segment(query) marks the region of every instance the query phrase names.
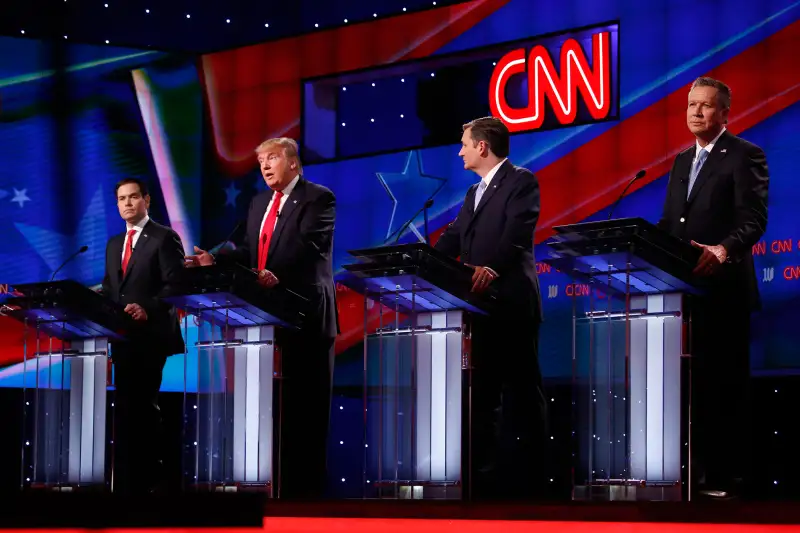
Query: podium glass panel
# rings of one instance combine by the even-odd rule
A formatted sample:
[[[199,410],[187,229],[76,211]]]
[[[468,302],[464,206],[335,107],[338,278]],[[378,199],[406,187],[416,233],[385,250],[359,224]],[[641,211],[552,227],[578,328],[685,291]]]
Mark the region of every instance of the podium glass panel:
[[[279,496],[279,478],[277,474],[280,416],[273,406],[280,407],[280,351],[275,343],[276,326],[258,324],[231,306],[225,306],[225,298],[209,295],[190,297],[195,307],[183,306],[197,326],[197,338],[188,338],[187,345],[196,347],[185,357],[184,424],[184,451],[183,455],[185,490],[227,491],[250,490],[266,491],[270,496]]]
[[[688,473],[687,405],[682,384],[688,382],[682,367],[684,319],[683,294],[662,292],[648,284],[647,279],[623,253],[585,262],[597,264],[571,270],[575,281],[567,292],[573,299],[573,371],[574,433],[576,452],[574,475],[574,499],[645,500],[681,500]]]
[[[413,275],[371,280],[365,293],[364,317],[365,332],[363,380],[365,433],[364,438],[364,498],[434,499],[461,499],[465,480],[462,467],[462,432],[468,430],[468,395],[463,390],[469,370],[467,313],[454,307],[436,294],[425,280]]]
[[[85,333],[59,317],[57,311],[43,309],[40,314],[34,309],[24,320],[22,469],[21,474],[22,489],[74,490],[79,489],[104,489],[107,485],[106,464],[106,408],[109,361],[107,337],[85,337]]]

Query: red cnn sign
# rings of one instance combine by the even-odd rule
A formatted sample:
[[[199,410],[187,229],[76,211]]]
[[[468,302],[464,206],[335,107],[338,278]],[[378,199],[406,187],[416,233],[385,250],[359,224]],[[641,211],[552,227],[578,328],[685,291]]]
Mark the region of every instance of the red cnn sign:
[[[523,47],[509,52],[498,61],[492,75],[489,87],[489,98],[492,115],[502,120],[511,132],[534,130],[541,127],[545,118],[545,99],[549,102],[556,119],[562,126],[576,122],[579,92],[592,119],[599,120],[607,118],[612,107],[612,63],[616,64],[609,31],[600,31],[591,35],[592,47],[592,66],[577,39],[568,38],[560,48],[560,64],[557,70],[548,50],[541,44],[534,46],[527,55]],[[528,104],[525,108],[511,107],[506,100],[507,83],[512,76],[527,73]]]

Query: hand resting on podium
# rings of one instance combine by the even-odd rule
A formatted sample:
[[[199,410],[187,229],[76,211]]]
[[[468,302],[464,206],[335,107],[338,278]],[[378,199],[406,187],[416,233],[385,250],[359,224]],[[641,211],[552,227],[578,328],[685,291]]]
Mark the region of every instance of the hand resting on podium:
[[[148,317],[147,313],[141,305],[134,303],[125,305],[124,311],[130,315],[134,320],[139,321],[146,321]]]
[[[723,245],[708,245],[700,244],[692,240],[691,245],[703,251],[693,272],[696,275],[708,275],[712,274],[718,269],[720,265],[726,262],[727,258],[727,251]]]
[[[492,281],[498,277],[497,273],[489,267],[482,266],[478,267],[464,263],[465,265],[473,269],[474,271],[472,278],[473,285],[471,291],[472,292],[480,293],[485,291],[489,286]]]

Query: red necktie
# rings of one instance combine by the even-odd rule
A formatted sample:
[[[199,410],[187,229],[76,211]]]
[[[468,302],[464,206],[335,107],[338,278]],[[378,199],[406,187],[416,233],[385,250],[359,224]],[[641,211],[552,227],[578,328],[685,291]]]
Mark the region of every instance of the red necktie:
[[[133,238],[136,233],[136,229],[128,230],[127,237],[127,241],[122,261],[122,269],[123,277],[125,276],[128,264],[132,254],[132,244]]]
[[[280,201],[283,196],[282,191],[275,191],[273,203],[266,220],[263,225],[259,241],[258,262],[258,270],[265,269],[269,247],[276,223],[278,211],[280,206]]]

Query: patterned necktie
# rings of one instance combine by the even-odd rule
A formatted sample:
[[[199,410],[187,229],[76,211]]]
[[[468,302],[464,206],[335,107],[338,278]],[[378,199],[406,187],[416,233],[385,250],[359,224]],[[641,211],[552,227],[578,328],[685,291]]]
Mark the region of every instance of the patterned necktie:
[[[487,187],[487,186],[486,182],[482,179],[476,192],[475,200],[474,205],[474,211],[477,210],[480,200]]]
[[[131,257],[132,253],[132,242],[137,230],[133,229],[128,231],[127,235],[127,239],[124,253],[121,267],[123,276],[124,277],[126,273],[127,267]]]
[[[258,264],[258,271],[262,270],[266,268],[267,257],[270,243],[273,234],[282,197],[284,195],[282,191],[276,191],[274,194],[272,205],[266,220],[263,225],[259,241]]]
[[[701,149],[698,155],[690,174],[688,189],[687,194],[687,200],[690,195],[698,175],[709,153],[706,149]]]

